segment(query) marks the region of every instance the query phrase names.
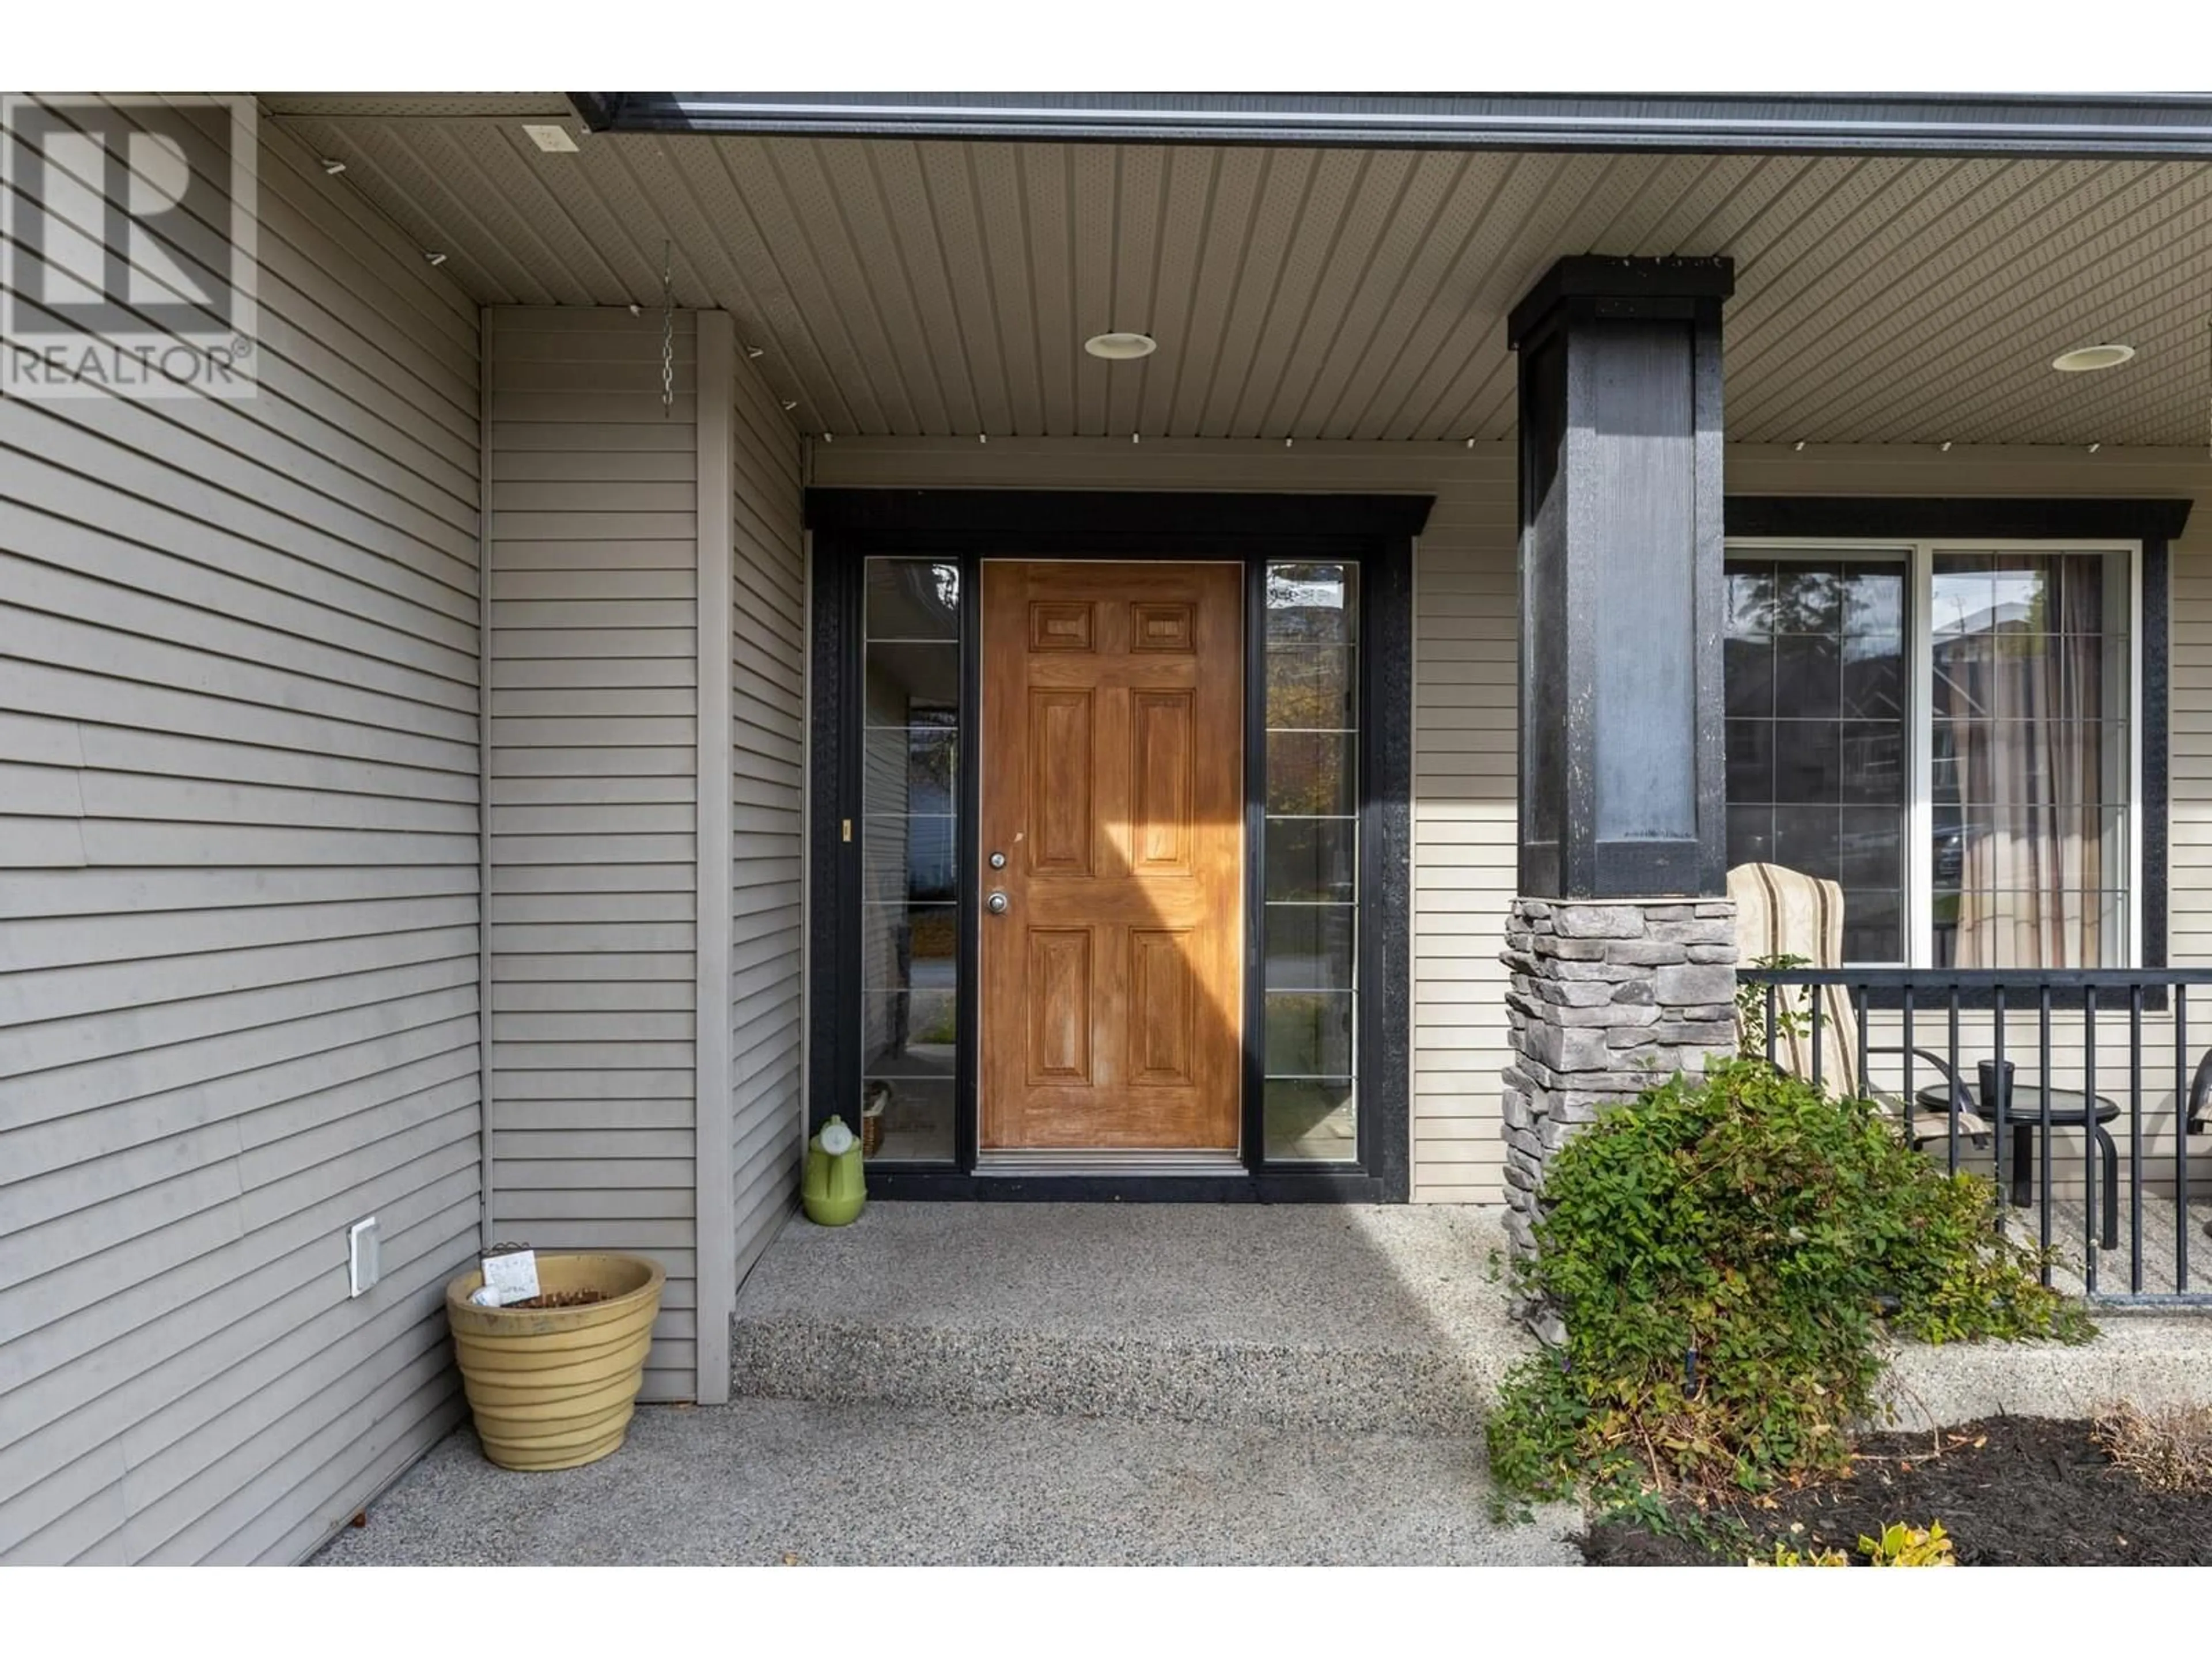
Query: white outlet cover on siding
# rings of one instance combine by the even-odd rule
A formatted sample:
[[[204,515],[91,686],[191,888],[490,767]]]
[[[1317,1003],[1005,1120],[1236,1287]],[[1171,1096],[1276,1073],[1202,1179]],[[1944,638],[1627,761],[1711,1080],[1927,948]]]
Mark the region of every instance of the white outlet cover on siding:
[[[354,1224],[349,1230],[349,1299],[362,1296],[376,1284],[380,1275],[380,1229],[377,1218],[372,1216]]]

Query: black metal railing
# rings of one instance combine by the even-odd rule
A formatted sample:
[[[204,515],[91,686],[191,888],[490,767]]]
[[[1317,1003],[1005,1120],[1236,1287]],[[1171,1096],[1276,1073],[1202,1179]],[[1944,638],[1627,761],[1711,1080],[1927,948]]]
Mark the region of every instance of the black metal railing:
[[[2212,1017],[2191,1050],[2190,994],[2212,985],[2212,968],[2101,970],[1822,969],[1742,967],[1742,1022],[1752,1050],[1825,1086],[1851,1086],[1882,1103],[1917,1146],[1942,1141],[1953,1171],[1988,1152],[1996,1178],[2009,1152],[2012,1180],[1998,1213],[2032,1208],[2051,1283],[2054,1260],[2070,1288],[2103,1302],[2212,1306],[2212,1272],[2191,1284],[2191,1230],[2212,1213],[2212,1182],[2202,1182],[2203,1211],[2192,1221],[2189,1157],[2192,1137],[2212,1131]],[[2079,1133],[2081,1142],[2081,1256],[2072,1257],[2072,1218],[2055,1234],[2053,1137]],[[2125,1254],[2126,1289],[2100,1259]],[[1850,1053],[1837,1078],[1838,1042]]]

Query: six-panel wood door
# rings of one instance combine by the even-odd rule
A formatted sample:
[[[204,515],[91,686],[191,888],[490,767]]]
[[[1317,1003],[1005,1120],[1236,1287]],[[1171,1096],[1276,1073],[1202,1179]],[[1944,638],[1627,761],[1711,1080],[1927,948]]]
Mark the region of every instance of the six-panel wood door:
[[[1236,1150],[1241,1117],[1243,877],[1243,570],[1225,564],[991,562],[983,564],[981,785],[981,1149]]]

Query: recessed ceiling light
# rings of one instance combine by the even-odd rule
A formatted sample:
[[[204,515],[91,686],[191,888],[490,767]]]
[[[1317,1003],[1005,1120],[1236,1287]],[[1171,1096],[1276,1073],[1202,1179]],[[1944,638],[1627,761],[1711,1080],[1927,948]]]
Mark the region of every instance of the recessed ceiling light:
[[[523,124],[523,131],[543,153],[577,153],[579,146],[572,135],[562,126],[556,125]]]
[[[1139,332],[1112,331],[1094,336],[1085,342],[1085,350],[1093,356],[1109,361],[1135,360],[1146,356],[1156,351],[1158,343],[1152,337]]]
[[[2127,362],[2136,354],[2134,347],[2124,343],[2108,343],[2090,345],[2066,351],[2053,360],[2051,366],[2055,370],[2068,373],[2087,372],[2110,368]]]

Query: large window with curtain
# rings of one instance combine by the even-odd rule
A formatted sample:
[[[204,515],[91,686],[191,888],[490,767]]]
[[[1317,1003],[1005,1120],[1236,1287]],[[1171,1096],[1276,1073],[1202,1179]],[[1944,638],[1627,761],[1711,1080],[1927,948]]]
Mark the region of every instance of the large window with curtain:
[[[1844,957],[1851,963],[1974,968],[2081,968],[2130,965],[2137,947],[2139,550],[2131,545],[1922,543],[1887,545],[1729,544],[1725,673],[1729,862],[1773,862],[1838,882],[1844,898]]]

